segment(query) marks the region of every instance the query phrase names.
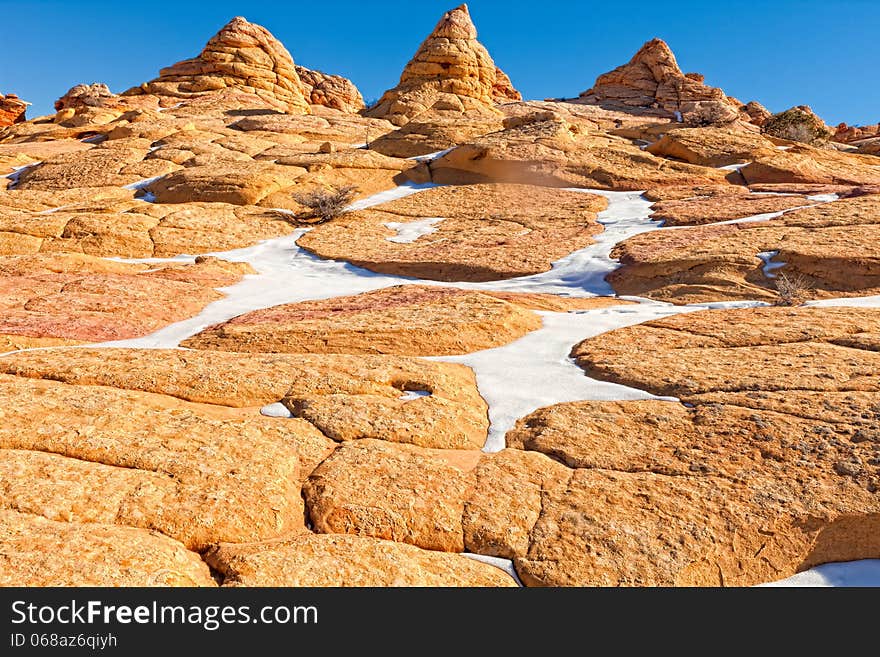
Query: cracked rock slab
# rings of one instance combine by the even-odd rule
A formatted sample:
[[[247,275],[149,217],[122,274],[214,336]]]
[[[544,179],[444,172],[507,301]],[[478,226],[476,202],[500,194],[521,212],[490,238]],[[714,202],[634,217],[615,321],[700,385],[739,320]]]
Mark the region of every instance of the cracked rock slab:
[[[0,586],[134,586],[155,587],[178,586],[216,586],[207,566],[195,552],[188,551],[178,542],[154,532],[110,525],[55,522],[33,515],[0,510]]]
[[[292,537],[261,543],[220,545],[208,552],[206,558],[211,567],[225,575],[223,586],[338,586],[349,587],[372,586],[428,586],[505,587],[516,586],[516,582],[503,571],[493,566],[456,554],[425,550],[403,543],[351,535],[302,533]]]

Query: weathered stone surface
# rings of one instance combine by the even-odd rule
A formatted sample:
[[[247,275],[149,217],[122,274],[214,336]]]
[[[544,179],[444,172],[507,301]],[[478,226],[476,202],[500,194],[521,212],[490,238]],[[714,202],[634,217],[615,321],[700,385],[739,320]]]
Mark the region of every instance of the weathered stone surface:
[[[472,185],[461,187],[439,187],[381,205],[369,210],[350,213],[330,223],[319,226],[300,238],[299,244],[322,257],[345,260],[374,271],[445,281],[484,281],[514,277],[549,270],[552,262],[592,242],[591,236],[601,229],[594,221],[597,211],[603,210],[607,202],[601,197],[575,192],[554,191],[531,186],[509,185]],[[443,219],[435,224],[436,231],[410,242],[389,241],[397,232],[385,224],[409,223],[427,217]]]
[[[807,298],[871,295],[880,292],[880,271],[876,244],[878,239],[877,212],[880,196],[869,195],[840,200],[790,212],[769,221],[663,230],[638,235],[616,246],[611,255],[621,261],[622,267],[606,277],[619,294],[638,295],[680,303],[741,299],[776,300],[774,280],[766,275],[760,253],[774,252],[770,262],[786,264],[773,273],[801,279]]]
[[[470,485],[469,478],[460,463],[451,463],[445,459],[444,452],[403,445],[390,445],[382,441],[364,440],[343,444],[313,472],[303,489],[310,519],[315,530],[321,533],[348,533],[412,544],[427,549],[461,553],[464,549],[462,518],[465,500]],[[473,467],[481,453],[474,451],[467,458],[465,466]]]
[[[370,142],[370,149],[394,157],[413,157],[432,154],[445,150],[503,128],[503,116],[497,116],[462,116],[453,118],[439,116],[413,120],[396,130],[389,132]]]
[[[68,253],[79,253],[95,256],[137,258],[224,251],[252,245],[261,240],[282,236],[291,232],[290,217],[268,209],[219,203],[153,204],[134,199],[131,190],[104,187],[61,190],[24,190],[0,191],[0,254],[9,255]]]
[[[139,586],[144,587],[189,586],[216,586],[208,567],[196,553],[186,550],[180,543],[156,533],[133,528],[93,524],[54,522],[33,515],[0,510],[0,586]]]
[[[782,139],[816,145],[820,145],[827,142],[832,136],[833,132],[824,122],[821,118],[816,115],[809,106],[801,105],[771,116],[762,124],[762,130],[765,134]]]
[[[693,196],[677,199],[660,200],[652,206],[651,219],[663,221],[665,226],[700,225],[738,219],[768,213],[780,212],[815,204],[803,195],[787,195],[783,196],[755,194],[750,194],[747,188],[732,186],[710,189],[693,188]]]
[[[229,88],[234,88],[255,94],[270,104],[292,113],[309,113],[309,107],[304,95],[304,88],[298,76],[291,56],[281,43],[264,27],[250,23],[242,17],[235,17],[209,41],[198,57],[180,62],[162,70],[158,78],[128,90],[123,95],[151,94],[184,98]]]
[[[207,163],[201,166],[192,166],[173,172],[150,184],[147,189],[154,194],[158,203],[213,202],[240,205],[254,205],[269,195],[293,184],[305,172],[302,168],[278,166],[266,163],[221,161],[216,163]]]
[[[28,103],[24,102],[14,94],[8,94],[6,95],[0,94],[0,128],[25,121],[25,114]]]
[[[575,347],[571,355],[593,376],[680,397],[713,392],[802,390],[823,391],[875,391],[880,384],[870,373],[880,355],[875,352],[836,346],[836,340],[857,334],[877,332],[880,315],[876,310],[853,308],[776,308],[772,307],[705,312],[674,316],[614,331],[588,340]],[[652,354],[630,359],[636,352]],[[621,357],[628,362],[621,366]]]
[[[679,128],[668,131],[661,139],[647,146],[646,150],[652,154],[710,167],[718,167],[751,161],[758,155],[775,149],[774,144],[759,134],[722,128]]]
[[[14,188],[25,190],[65,190],[70,188],[115,187],[131,184],[150,177],[159,176],[179,168],[177,164],[157,159],[144,162],[144,157],[149,149],[149,143],[128,143],[125,139],[105,143],[84,151],[68,152],[53,156],[34,166],[22,171]]]
[[[707,124],[723,124],[735,121],[740,115],[740,104],[726,97],[721,89],[708,86],[703,83],[703,76],[698,74],[683,74],[669,46],[662,40],[656,38],[646,42],[628,63],[598,77],[593,87],[580,95],[579,101],[593,104],[606,105],[616,109],[627,108],[647,108],[659,110],[670,118],[674,117],[694,125]]]
[[[277,306],[249,313],[212,327],[185,341],[182,346],[189,348],[239,352],[338,353],[378,353],[425,356],[467,353],[506,344],[541,326],[541,319],[529,310],[562,311],[602,307],[621,302],[610,298],[566,298],[549,295],[468,291],[450,288],[407,285],[387,288],[358,295]]]
[[[256,355],[201,351],[118,349],[99,350],[80,349],[60,351],[52,350],[25,352],[0,359],[0,372],[36,378],[49,378],[74,385],[94,385],[161,394],[192,402],[242,408],[282,402],[296,418],[307,420],[328,437],[337,441],[370,438],[436,448],[475,449],[483,446],[488,430],[487,408],[476,387],[472,370],[461,365],[394,356],[298,355]],[[406,391],[423,391],[431,394],[414,398]]]
[[[310,104],[325,106],[347,112],[358,112],[365,107],[363,99],[357,87],[348,79],[338,75],[330,75],[300,66],[294,66],[303,88],[303,95]]]
[[[847,143],[858,142],[862,140],[880,137],[880,123],[861,126],[850,126],[845,123],[840,123],[835,129],[831,140],[841,143]]]
[[[148,265],[118,263],[88,256],[67,254],[54,256],[39,255],[0,258],[0,334],[11,340],[12,336],[95,342],[130,338],[149,334],[169,324],[196,315],[207,304],[223,296],[213,288],[234,284],[245,273],[252,271],[248,265],[228,263],[214,258],[206,258],[194,265],[166,265],[155,267]]]
[[[53,104],[57,111],[68,109],[72,109],[76,110],[85,107],[98,107],[105,106],[114,102],[119,96],[111,92],[107,85],[102,83],[94,83],[90,84],[80,84],[76,85],[70,89]]]
[[[359,536],[303,533],[286,539],[261,543],[220,545],[205,556],[209,564],[225,576],[224,586],[441,586],[517,586],[512,578],[496,567],[454,554],[423,550],[407,544]]]
[[[639,149],[628,140],[559,120],[534,119],[481,137],[459,146],[430,163],[433,181],[443,184],[466,184],[488,182],[500,182],[544,185],[554,187],[579,187],[620,190],[636,190],[665,185],[689,185],[723,183],[728,172],[659,158]]]
[[[378,353],[412,355],[444,355],[470,352],[504,345],[541,326],[538,316],[511,303],[480,293],[453,289],[406,285],[388,288],[355,296],[283,305],[249,313],[208,329],[183,344],[189,348],[249,352],[331,353]]]
[[[444,15],[404,69],[398,85],[384,93],[378,104],[366,111],[366,116],[386,118],[396,125],[403,125],[416,118],[436,114],[443,115],[467,113],[482,115],[496,113],[492,106],[500,100],[518,99],[518,94],[513,88],[508,77],[499,71],[485,47],[477,41],[477,33],[468,11],[467,5],[463,4]]]
[[[543,503],[548,491],[560,488],[565,489],[571,476],[570,469],[542,454],[511,449],[506,449],[496,454],[484,456],[472,473],[473,483],[472,491],[465,503],[462,521],[466,548],[475,553],[512,559],[527,553],[532,529],[540,517]]]

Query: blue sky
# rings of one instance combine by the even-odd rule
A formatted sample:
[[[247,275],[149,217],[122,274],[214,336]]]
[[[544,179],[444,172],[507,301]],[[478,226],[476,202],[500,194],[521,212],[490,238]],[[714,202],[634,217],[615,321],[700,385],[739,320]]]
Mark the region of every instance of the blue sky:
[[[880,19],[877,0],[776,0],[764,2],[737,0],[721,2],[681,0],[676,2],[611,0],[571,2],[551,0],[472,0],[469,5],[483,43],[526,98],[571,97],[591,86],[597,75],[627,61],[643,42],[657,35],[669,42],[684,70],[705,73],[707,82],[744,101],[755,99],[777,112],[796,104],[808,104],[829,123],[865,124],[880,121],[880,70],[878,66]],[[352,78],[367,99],[374,99],[397,82],[400,71],[444,11],[454,6],[454,0],[384,0],[380,3],[342,0],[211,2],[64,2],[56,0],[0,0],[0,38],[4,55],[0,68],[0,93],[13,92],[35,104],[28,116],[50,113],[53,101],[75,83],[101,81],[117,92],[156,76],[160,68],[198,53],[206,41],[231,17],[238,14],[267,27],[287,46],[297,63]]]

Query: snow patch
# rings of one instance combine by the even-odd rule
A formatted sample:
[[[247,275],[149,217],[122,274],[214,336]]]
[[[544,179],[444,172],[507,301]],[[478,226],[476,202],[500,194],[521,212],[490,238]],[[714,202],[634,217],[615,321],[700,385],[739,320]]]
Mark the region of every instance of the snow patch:
[[[164,177],[164,175],[157,176],[137,181],[133,183],[123,186],[123,189],[128,189],[137,192],[141,192],[136,198],[145,202],[154,203],[156,199],[155,195],[151,192],[145,190],[145,188]]]
[[[422,162],[426,163],[434,160],[439,158],[452,151],[456,146],[442,150],[423,155],[415,156],[408,158],[415,161]]]
[[[15,189],[18,184],[20,176],[28,170],[42,164],[42,161],[38,161],[30,164],[16,167],[13,167],[13,172],[12,172],[3,176],[10,181],[7,185],[7,190]]]
[[[398,398],[404,401],[411,401],[426,397],[429,397],[433,394],[429,391],[415,390],[405,390],[403,394]]]
[[[644,391],[618,384],[601,381],[588,377],[569,355],[573,346],[585,339],[616,329],[671,315],[708,309],[707,305],[676,306],[658,302],[649,302],[634,306],[622,306],[566,313],[538,312],[544,318],[542,328],[504,346],[463,355],[430,357],[426,360],[461,363],[473,368],[480,393],[489,406],[490,431],[483,452],[497,452],[505,447],[505,435],[519,419],[540,408],[564,402],[587,400],[605,401],[654,399],[674,402],[678,399],[671,397],[659,397]],[[755,302],[720,302],[720,307],[752,307],[760,304]]]
[[[785,579],[759,585],[765,587],[880,587],[880,559],[868,559],[856,561],[824,564],[794,575]]]
[[[780,251],[776,250],[757,253],[757,256],[763,263],[762,271],[767,278],[773,279],[777,278],[777,274],[774,271],[785,266],[788,263],[782,262],[772,262],[772,259],[778,255]]]
[[[831,193],[827,194],[822,194],[808,195],[806,198],[809,200],[821,203],[831,202],[839,200],[840,196],[835,193]]]
[[[519,587],[524,587],[516,572],[513,566],[513,561],[498,557],[464,552],[459,555],[491,565],[502,570],[512,577],[516,582]]]
[[[426,218],[408,222],[388,222],[383,224],[388,228],[394,230],[397,234],[394,236],[385,238],[387,241],[397,243],[411,243],[426,235],[436,232],[438,230],[433,226],[444,220],[441,218]]]
[[[280,402],[276,402],[263,406],[260,410],[260,414],[264,416],[276,418],[290,418],[294,417],[290,410]]]
[[[744,163],[739,163],[718,167],[718,168],[722,170],[733,171],[738,171],[751,163],[748,162]]]

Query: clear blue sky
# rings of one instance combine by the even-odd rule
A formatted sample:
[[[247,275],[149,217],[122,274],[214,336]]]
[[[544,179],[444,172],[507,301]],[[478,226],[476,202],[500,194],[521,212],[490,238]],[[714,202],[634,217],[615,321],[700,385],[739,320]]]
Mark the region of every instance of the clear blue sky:
[[[642,1],[472,0],[469,5],[483,43],[526,98],[571,97],[591,86],[597,75],[627,61],[643,42],[657,35],[669,42],[684,70],[705,73],[707,82],[744,101],[756,99],[776,112],[796,104],[808,104],[829,123],[865,124],[880,121],[880,13],[878,0],[808,0]],[[456,5],[455,0],[327,0],[231,1],[65,2],[57,0],[0,0],[0,42],[4,54],[0,67],[0,93],[13,92],[34,104],[28,116],[51,113],[53,101],[75,83],[101,81],[117,92],[154,77],[160,68],[198,53],[206,41],[232,16],[241,15],[268,28],[287,46],[297,63],[352,78],[367,99],[374,99],[397,82],[400,71],[444,11]]]

